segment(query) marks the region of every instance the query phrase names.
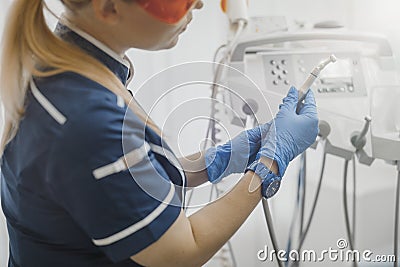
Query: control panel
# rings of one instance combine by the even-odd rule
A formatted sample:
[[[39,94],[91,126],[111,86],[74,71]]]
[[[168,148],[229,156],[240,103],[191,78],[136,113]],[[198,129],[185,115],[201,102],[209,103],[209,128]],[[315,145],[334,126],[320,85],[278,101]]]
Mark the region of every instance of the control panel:
[[[266,89],[284,95],[287,91],[289,85],[301,86],[307,78],[312,69],[319,64],[321,60],[328,57],[332,53],[336,55],[339,61],[326,67],[321,73],[319,77],[311,87],[317,97],[359,97],[367,95],[366,87],[360,60],[360,55],[357,53],[329,52],[297,52],[293,53],[284,51],[280,52],[263,52],[259,53],[263,60]]]

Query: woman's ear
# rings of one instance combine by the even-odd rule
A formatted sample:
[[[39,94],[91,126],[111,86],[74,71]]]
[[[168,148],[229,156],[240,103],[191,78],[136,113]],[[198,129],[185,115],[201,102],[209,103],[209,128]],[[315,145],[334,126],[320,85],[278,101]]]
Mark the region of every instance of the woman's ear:
[[[115,25],[120,19],[120,15],[117,0],[92,0],[91,3],[94,13],[96,17],[97,18],[103,22],[111,25]]]

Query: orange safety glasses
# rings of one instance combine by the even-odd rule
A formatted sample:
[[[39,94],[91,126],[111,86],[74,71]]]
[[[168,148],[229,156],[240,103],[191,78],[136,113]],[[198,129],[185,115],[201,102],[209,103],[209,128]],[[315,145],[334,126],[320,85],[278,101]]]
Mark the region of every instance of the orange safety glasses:
[[[173,24],[177,23],[185,16],[198,0],[137,0],[138,4],[151,15],[161,21],[169,24]]]

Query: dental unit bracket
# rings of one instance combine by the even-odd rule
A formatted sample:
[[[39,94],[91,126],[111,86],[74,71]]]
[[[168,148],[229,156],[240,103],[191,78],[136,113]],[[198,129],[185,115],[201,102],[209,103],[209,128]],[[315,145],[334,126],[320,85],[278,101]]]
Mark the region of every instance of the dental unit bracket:
[[[365,123],[363,128],[361,132],[354,132],[351,137],[351,141],[352,145],[356,148],[356,154],[360,163],[369,166],[371,166],[375,159],[367,155],[367,154],[364,149],[365,146],[367,142],[366,136],[370,128],[371,122],[372,120],[370,116],[366,116],[365,119]]]

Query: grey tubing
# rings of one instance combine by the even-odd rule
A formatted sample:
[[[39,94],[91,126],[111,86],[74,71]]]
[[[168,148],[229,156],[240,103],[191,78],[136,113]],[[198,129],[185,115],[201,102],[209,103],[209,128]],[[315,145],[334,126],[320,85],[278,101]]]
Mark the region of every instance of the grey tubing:
[[[353,204],[352,202],[353,206],[352,211],[353,211],[352,222],[352,231],[353,235],[352,236],[353,240],[355,240],[356,226],[356,179],[356,159],[354,154],[353,156]]]
[[[317,202],[318,202],[319,195],[322,183],[324,171],[325,171],[326,157],[327,154],[324,151],[322,167],[320,175],[319,183],[318,184],[316,193],[311,211],[311,213],[306,225],[301,239],[298,248],[298,252],[301,249],[309,230],[315,211]]]
[[[399,216],[399,209],[400,189],[400,171],[399,169],[398,175],[396,193],[395,213],[394,228],[394,257],[395,255],[394,267],[397,267],[398,265],[398,236]]]
[[[353,235],[350,228],[350,224],[348,207],[347,194],[347,186],[348,170],[349,160],[346,160],[344,166],[343,186],[343,197],[344,213],[346,230],[348,238],[349,246],[351,251],[354,251],[354,244]],[[355,267],[359,266],[357,260],[353,260],[353,266]]]
[[[273,225],[271,213],[269,207],[268,200],[264,198],[263,197],[262,201],[265,217],[272,244],[275,251],[276,252],[280,251],[279,250],[276,237],[275,232]],[[282,262],[277,256],[277,263],[279,267],[284,267],[284,266]]]
[[[299,243],[297,250],[300,254],[300,251],[303,245],[311,225],[312,220],[316,209],[316,206],[318,202],[320,192],[325,169],[326,161],[326,155],[327,157],[326,150],[326,142],[324,146],[322,165],[318,184],[311,211],[309,219],[306,224]],[[299,262],[295,262],[290,266],[299,266]]]
[[[300,208],[301,206],[300,219],[300,234],[303,232],[304,228],[304,218],[305,208],[306,190],[306,184],[307,166],[307,154],[305,150],[304,154],[303,163],[303,176],[302,183],[303,181],[302,190],[302,194],[301,203]]]

